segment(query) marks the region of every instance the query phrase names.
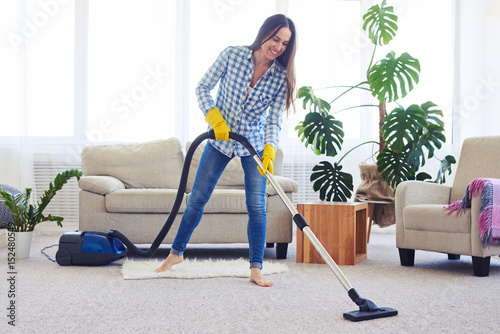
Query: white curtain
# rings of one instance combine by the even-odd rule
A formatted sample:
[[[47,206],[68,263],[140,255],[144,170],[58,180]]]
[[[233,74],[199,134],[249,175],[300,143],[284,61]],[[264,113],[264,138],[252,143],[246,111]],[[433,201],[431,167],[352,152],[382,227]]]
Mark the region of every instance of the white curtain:
[[[464,0],[457,0],[457,51],[460,55],[457,62],[457,77],[456,84],[457,96],[454,115],[454,129],[457,143],[461,145],[464,139],[471,136],[494,135],[499,135],[498,125],[500,121],[500,114],[497,109],[500,104],[500,66],[498,60],[500,49],[498,41],[498,33],[500,29],[500,0],[481,0],[472,2]]]

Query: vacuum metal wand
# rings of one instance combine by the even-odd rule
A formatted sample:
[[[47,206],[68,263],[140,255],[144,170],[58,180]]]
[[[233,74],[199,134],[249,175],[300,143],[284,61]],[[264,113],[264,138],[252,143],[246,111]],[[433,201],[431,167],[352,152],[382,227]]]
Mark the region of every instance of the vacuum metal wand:
[[[282,201],[293,215],[293,220],[301,231],[305,234],[316,250],[332,271],[347,291],[349,296],[354,303],[359,306],[359,310],[344,313],[343,318],[353,321],[360,321],[394,316],[398,314],[397,310],[390,308],[380,308],[371,301],[360,296],[347,279],[338,266],[311,230],[305,218],[298,212],[278,183],[270,171],[268,169],[266,176],[268,180],[277,192]],[[245,146],[254,158],[258,166],[263,170],[263,164],[259,156],[253,148],[244,137],[230,133],[230,138],[235,139]]]

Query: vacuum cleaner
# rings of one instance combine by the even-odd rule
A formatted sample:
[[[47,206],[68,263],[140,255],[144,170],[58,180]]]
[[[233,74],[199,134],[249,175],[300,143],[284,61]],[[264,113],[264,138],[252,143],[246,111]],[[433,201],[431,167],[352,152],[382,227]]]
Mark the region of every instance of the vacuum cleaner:
[[[73,264],[84,265],[104,265],[120,259],[126,256],[127,251],[122,242],[118,239],[99,232],[72,231],[64,233],[61,237],[59,243],[59,248],[56,254],[56,261],[59,265],[64,266]]]
[[[177,214],[183,198],[186,186],[189,169],[194,152],[201,142],[207,139],[215,139],[215,134],[213,130],[198,136],[192,143],[186,155],[179,186],[175,201],[170,213],[164,225],[148,250],[139,249],[124,235],[118,231],[112,230],[107,233],[78,231],[64,233],[61,237],[59,243],[59,248],[56,254],[56,260],[58,264],[63,266],[74,265],[104,265],[120,259],[127,255],[127,250],[142,257],[150,257],[154,255],[169,231]],[[351,300],[358,306],[359,310],[343,313],[344,318],[351,321],[360,321],[395,316],[399,313],[396,309],[378,307],[371,301],[361,297],[349,282],[338,266],[311,230],[306,220],[296,209],[272,174],[268,170],[266,175],[270,183],[274,188],[287,208],[292,214],[293,220],[298,227],[306,236],[346,290]],[[259,167],[263,168],[259,155],[245,137],[234,133],[230,132],[229,137],[244,145],[256,161]]]

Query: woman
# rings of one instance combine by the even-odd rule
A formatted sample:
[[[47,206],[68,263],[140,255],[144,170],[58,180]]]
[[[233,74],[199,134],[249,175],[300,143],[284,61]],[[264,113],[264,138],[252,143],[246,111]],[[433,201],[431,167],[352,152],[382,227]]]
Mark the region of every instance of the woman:
[[[240,156],[245,175],[246,204],[249,216],[247,231],[249,242],[250,272],[250,281],[260,286],[272,286],[272,282],[264,278],[261,272],[265,245],[266,223],[265,198],[266,180],[265,175],[268,170],[273,174],[273,162],[278,144],[283,112],[293,104],[293,96],[295,85],[294,60],[296,45],[296,34],[293,22],[285,16],[279,14],[267,18],[261,28],[253,44],[249,46],[229,47],[224,50],[202,78],[197,87],[196,92],[200,108],[206,115],[205,119],[215,132],[215,140],[209,140],[204,150],[198,167],[189,201],[181,220],[180,226],[169,255],[157,272],[162,272],[183,261],[183,253],[192,233],[201,219],[204,207],[208,201],[219,178],[229,161],[236,156]],[[237,142],[229,139],[230,130],[246,137],[262,158],[263,170],[259,168],[244,146]],[[215,103],[209,93],[218,83],[219,87]]]

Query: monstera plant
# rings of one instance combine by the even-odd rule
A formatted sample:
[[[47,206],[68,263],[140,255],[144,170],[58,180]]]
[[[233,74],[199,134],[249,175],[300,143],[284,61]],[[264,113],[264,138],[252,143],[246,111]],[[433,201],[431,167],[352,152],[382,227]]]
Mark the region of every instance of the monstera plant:
[[[373,62],[377,46],[387,45],[396,35],[398,29],[397,18],[392,7],[387,5],[385,0],[381,4],[372,6],[363,17],[363,27],[374,46],[370,63],[368,67],[365,80],[353,86],[336,86],[331,88],[347,87],[331,103],[320,98],[310,86],[300,87],[297,97],[303,99],[303,108],[308,111],[304,119],[296,127],[299,137],[306,147],[310,147],[315,154],[335,157],[342,149],[344,134],[342,122],[334,117],[333,113],[368,105],[360,105],[333,111],[337,100],[352,90],[362,90],[370,92],[378,103],[367,106],[379,109],[379,141],[370,141],[362,143],[350,150],[336,162],[323,161],[314,167],[310,178],[313,183],[314,190],[319,192],[320,199],[330,201],[345,201],[351,197],[353,189],[353,179],[351,174],[343,171],[340,162],[354,149],[364,144],[375,143],[379,145],[379,152],[377,158],[377,168],[389,185],[394,188],[403,181],[412,179],[423,180],[431,180],[432,176],[423,172],[417,173],[427,160],[434,157],[435,150],[440,148],[445,141],[442,111],[432,102],[411,105],[406,108],[395,101],[406,96],[419,81],[420,62],[407,53],[403,53],[398,57],[394,51],[389,52],[383,59]],[[451,173],[451,165],[456,162],[453,156],[446,156],[442,161],[434,182],[443,184],[446,172]],[[397,105],[392,111],[386,112],[386,106],[393,101]]]

